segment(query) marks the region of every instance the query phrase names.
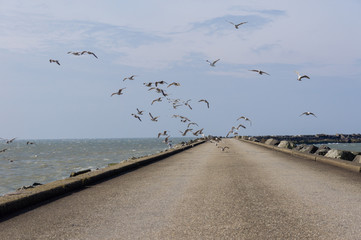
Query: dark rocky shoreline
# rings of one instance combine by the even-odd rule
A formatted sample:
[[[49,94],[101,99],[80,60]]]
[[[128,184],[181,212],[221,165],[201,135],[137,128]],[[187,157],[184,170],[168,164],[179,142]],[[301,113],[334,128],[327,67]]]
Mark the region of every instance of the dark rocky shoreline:
[[[257,139],[258,141],[263,143],[268,139],[272,138],[281,141],[281,140],[285,140],[293,142],[297,144],[312,144],[333,143],[361,143],[361,134],[337,134],[333,135],[321,134],[318,134],[314,135],[277,135],[255,136],[248,136]]]

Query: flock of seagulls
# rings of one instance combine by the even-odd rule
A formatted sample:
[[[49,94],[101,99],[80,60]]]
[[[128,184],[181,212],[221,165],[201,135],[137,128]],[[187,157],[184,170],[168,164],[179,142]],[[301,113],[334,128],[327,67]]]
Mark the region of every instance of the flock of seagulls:
[[[177,82],[173,82],[169,84],[164,81],[153,82],[143,83],[144,86],[149,88],[148,91],[154,91],[161,95],[151,101],[150,105],[157,103],[163,102],[165,100],[175,109],[184,106],[190,110],[193,109],[190,103],[192,101],[191,99],[183,100],[179,98],[173,99],[169,97],[169,93],[165,90],[172,86],[179,87],[181,84]],[[204,136],[203,129],[194,130],[194,129],[190,127],[198,127],[197,123],[193,122],[187,117],[175,114],[171,117],[175,118],[179,118],[181,122],[187,124],[187,128],[183,131],[179,130],[182,136],[186,136],[187,134],[192,133],[196,136],[200,135]],[[91,55],[98,59],[97,55],[90,51],[85,50],[83,51],[70,51],[66,53],[76,56]],[[226,136],[234,135],[238,135],[238,130],[241,128],[245,129],[247,127],[243,124],[239,124],[235,126],[232,126],[230,130]],[[138,108],[136,108],[137,113],[132,113],[130,115],[141,122],[145,111]],[[168,129],[158,133],[157,136],[159,138],[164,135],[165,138],[164,142],[169,143],[169,138]],[[119,96],[124,94],[125,87],[119,89],[115,92],[111,93],[111,97],[115,95]],[[297,80],[302,82],[302,79],[310,79],[310,77],[306,75],[301,75],[299,72],[295,71],[297,75]],[[234,23],[230,21],[226,21],[233,25],[235,29],[239,29],[243,25],[249,22]],[[206,60],[210,67],[216,67],[216,63],[220,61],[220,58],[214,60]],[[271,75],[263,70],[257,69],[252,69],[248,71],[257,72],[260,75]],[[154,117],[151,112],[147,111],[151,121],[158,122],[159,116]],[[247,121],[252,127],[252,121],[248,117],[242,116],[235,121],[243,120]],[[123,78],[123,82],[127,80],[133,81],[138,75],[131,75],[131,76]],[[205,99],[198,100],[199,103],[204,102],[209,110],[211,104]],[[300,116],[304,115],[308,116],[309,115],[316,117],[315,113],[309,112],[303,112]],[[51,59],[48,61],[51,63],[55,63],[60,66],[59,60]],[[230,148],[226,146],[220,147],[222,151]],[[167,85],[166,89],[160,87],[166,85]],[[0,151],[5,153],[6,149],[0,150]],[[14,139],[10,139],[12,140],[8,140],[10,144]]]

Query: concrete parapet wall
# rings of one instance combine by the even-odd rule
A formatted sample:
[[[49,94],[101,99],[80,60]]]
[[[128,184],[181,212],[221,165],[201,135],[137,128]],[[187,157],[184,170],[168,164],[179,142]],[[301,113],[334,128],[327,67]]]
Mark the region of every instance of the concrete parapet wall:
[[[62,195],[72,191],[78,190],[88,185],[125,173],[150,164],[176,154],[205,142],[203,141],[193,142],[185,146],[176,148],[149,156],[135,159],[131,159],[105,168],[60,180],[38,186],[34,188],[20,190],[20,191],[5,195],[0,197],[0,217],[2,217],[16,211]]]
[[[276,146],[268,145],[263,143],[255,142],[241,139],[239,140],[254,144],[271,149],[281,152],[287,153],[296,156],[311,160],[320,162],[339,167],[346,169],[351,171],[360,173],[361,171],[361,164],[354,163],[356,162],[354,161],[349,161],[345,160],[326,157],[319,155],[301,152],[297,150],[290,149],[284,148],[280,148]]]

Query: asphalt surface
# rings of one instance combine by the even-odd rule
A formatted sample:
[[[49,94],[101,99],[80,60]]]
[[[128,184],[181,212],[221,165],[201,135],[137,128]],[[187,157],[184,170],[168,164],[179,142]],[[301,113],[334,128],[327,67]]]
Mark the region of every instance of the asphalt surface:
[[[230,147],[223,152],[213,143],[206,143],[168,158],[82,190],[50,202],[16,214],[0,221],[0,239],[154,239],[361,239],[361,178],[360,174],[317,162],[299,158],[233,139],[225,139],[218,145]]]

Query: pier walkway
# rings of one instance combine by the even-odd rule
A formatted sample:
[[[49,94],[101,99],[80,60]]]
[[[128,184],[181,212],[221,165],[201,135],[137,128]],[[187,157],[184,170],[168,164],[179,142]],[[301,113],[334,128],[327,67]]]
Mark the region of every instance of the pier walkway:
[[[317,162],[288,155],[234,139],[225,139],[219,144],[230,148],[223,151],[212,143],[208,142],[149,165],[65,196],[14,215],[0,221],[0,239],[104,239],[293,239],[358,239],[361,235],[361,178],[360,174]]]

